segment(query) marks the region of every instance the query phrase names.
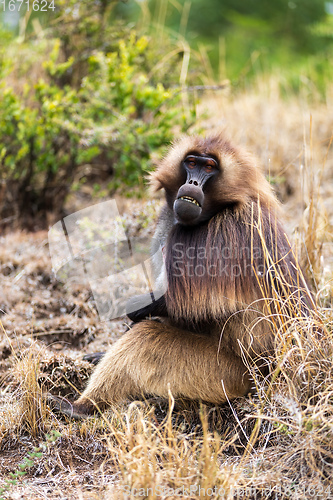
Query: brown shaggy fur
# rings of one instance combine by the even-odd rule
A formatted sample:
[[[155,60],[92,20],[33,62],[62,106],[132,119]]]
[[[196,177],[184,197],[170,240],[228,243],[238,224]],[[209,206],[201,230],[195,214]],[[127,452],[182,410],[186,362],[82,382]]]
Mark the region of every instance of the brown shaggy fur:
[[[166,201],[156,232],[166,249],[165,261],[167,278],[166,302],[168,317],[161,322],[145,320],[138,323],[112,346],[94,372],[84,393],[74,405],[74,414],[89,412],[95,403],[102,405],[145,394],[152,394],[167,397],[169,387],[173,395],[219,403],[252,391],[252,380],[246,365],[254,362],[266,374],[268,370],[266,358],[274,352],[274,330],[267,314],[303,314],[308,306],[301,285],[294,256],[278,219],[279,207],[268,182],[251,157],[233,145],[221,135],[206,138],[186,137],[176,142],[151,177],[152,190],[165,189]],[[206,154],[216,159],[219,165],[219,173],[205,189],[205,199],[202,210],[209,215],[206,221],[192,227],[174,223],[173,206],[178,191],[187,178],[181,161],[189,154]]]

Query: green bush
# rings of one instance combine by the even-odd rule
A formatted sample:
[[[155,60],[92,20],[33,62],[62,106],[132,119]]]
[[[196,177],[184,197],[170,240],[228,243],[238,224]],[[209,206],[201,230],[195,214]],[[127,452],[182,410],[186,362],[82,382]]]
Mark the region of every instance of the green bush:
[[[80,167],[92,164],[103,164],[108,174],[113,175],[108,185],[111,193],[116,187],[126,191],[141,191],[145,174],[151,167],[151,154],[161,148],[172,139],[174,127],[183,130],[189,125],[191,114],[183,112],[178,91],[153,81],[148,75],[152,67],[150,40],[122,27],[123,36],[104,47],[96,39],[90,39],[80,26],[76,26],[80,40],[78,53],[78,38],[73,45],[63,31],[60,38],[51,38],[43,47],[43,54],[38,58],[44,62],[37,81],[29,80],[29,68],[23,77],[18,78],[19,85],[12,85],[10,76],[18,76],[16,64],[9,63],[0,84],[0,180],[2,187],[0,194],[0,218],[18,217],[26,226],[37,220],[46,225],[48,211],[57,216],[61,216],[66,197],[70,190]],[[87,14],[83,21],[91,27],[101,22],[101,18],[92,13]],[[34,51],[33,41],[21,47],[31,55]],[[20,47],[16,46],[15,54],[20,54]],[[3,67],[9,58],[3,57]],[[95,29],[94,36],[100,33]]]

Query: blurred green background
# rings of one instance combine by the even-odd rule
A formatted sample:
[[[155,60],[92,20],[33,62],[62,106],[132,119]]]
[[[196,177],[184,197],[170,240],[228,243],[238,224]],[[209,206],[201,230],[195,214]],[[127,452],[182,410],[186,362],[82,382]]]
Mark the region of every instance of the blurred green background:
[[[141,19],[140,25],[158,38],[161,29],[175,39],[184,37],[193,50],[207,52],[214,78],[226,77],[236,82],[240,79],[253,76],[253,71],[270,71],[277,67],[282,68],[291,75],[301,71],[308,77],[313,78],[320,82],[325,76],[325,69],[331,76],[331,67],[329,60],[332,54],[333,18],[333,3],[322,0],[246,0],[195,0],[189,1],[151,0],[146,2],[118,2],[115,12],[118,17],[136,23]]]
[[[64,215],[64,206],[67,196],[88,184],[97,197],[112,196],[116,191],[139,195],[143,193],[145,175],[151,168],[153,156],[160,155],[175,135],[195,129],[195,103],[201,90],[228,86],[231,93],[243,92],[265,75],[273,75],[285,100],[306,88],[307,99],[326,100],[333,74],[332,67],[333,3],[322,0],[191,0],[93,1],[1,0],[0,8],[0,226],[16,223],[27,228],[46,227],[51,212],[55,218]]]

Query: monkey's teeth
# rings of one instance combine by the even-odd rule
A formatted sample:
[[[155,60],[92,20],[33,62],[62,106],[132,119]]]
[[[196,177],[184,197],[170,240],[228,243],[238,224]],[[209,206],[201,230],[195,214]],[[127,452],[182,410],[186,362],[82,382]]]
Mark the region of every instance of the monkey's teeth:
[[[200,205],[194,198],[187,196],[182,196],[178,199],[192,203],[199,207],[200,207]]]

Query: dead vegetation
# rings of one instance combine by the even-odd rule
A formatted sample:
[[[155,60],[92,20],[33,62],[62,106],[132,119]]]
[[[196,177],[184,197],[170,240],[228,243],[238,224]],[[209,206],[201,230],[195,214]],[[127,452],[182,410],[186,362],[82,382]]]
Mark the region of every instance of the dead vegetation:
[[[238,96],[215,95],[205,100],[198,110],[200,126],[207,130],[222,126],[238,141],[260,157],[285,206],[286,221],[292,238],[296,241],[299,255],[315,285],[315,312],[308,318],[297,312],[293,322],[285,323],[282,316],[274,319],[277,335],[277,350],[271,382],[263,381],[256,373],[257,395],[219,407],[173,400],[171,393],[167,402],[156,398],[128,403],[81,422],[66,420],[51,412],[44,397],[48,393],[72,398],[81,392],[93,366],[81,359],[85,353],[102,351],[124,332],[126,326],[119,320],[108,323],[100,323],[89,289],[83,286],[68,287],[54,280],[48,253],[46,233],[27,234],[15,233],[1,237],[0,260],[0,303],[2,328],[0,348],[0,371],[2,379],[0,397],[0,475],[5,487],[0,497],[20,499],[209,498],[285,499],[332,498],[333,446],[333,331],[332,296],[333,262],[333,158],[330,148],[333,124],[327,105],[305,95],[283,102],[274,79],[258,83],[258,89]],[[145,205],[132,202],[130,216],[125,214],[126,224],[133,234],[153,231],[152,218],[159,205],[157,200],[145,215]],[[16,484],[9,484],[10,474],[18,471],[23,460],[32,456],[31,463],[24,468],[25,475],[17,477]],[[60,435],[52,440],[47,437],[54,430]]]

